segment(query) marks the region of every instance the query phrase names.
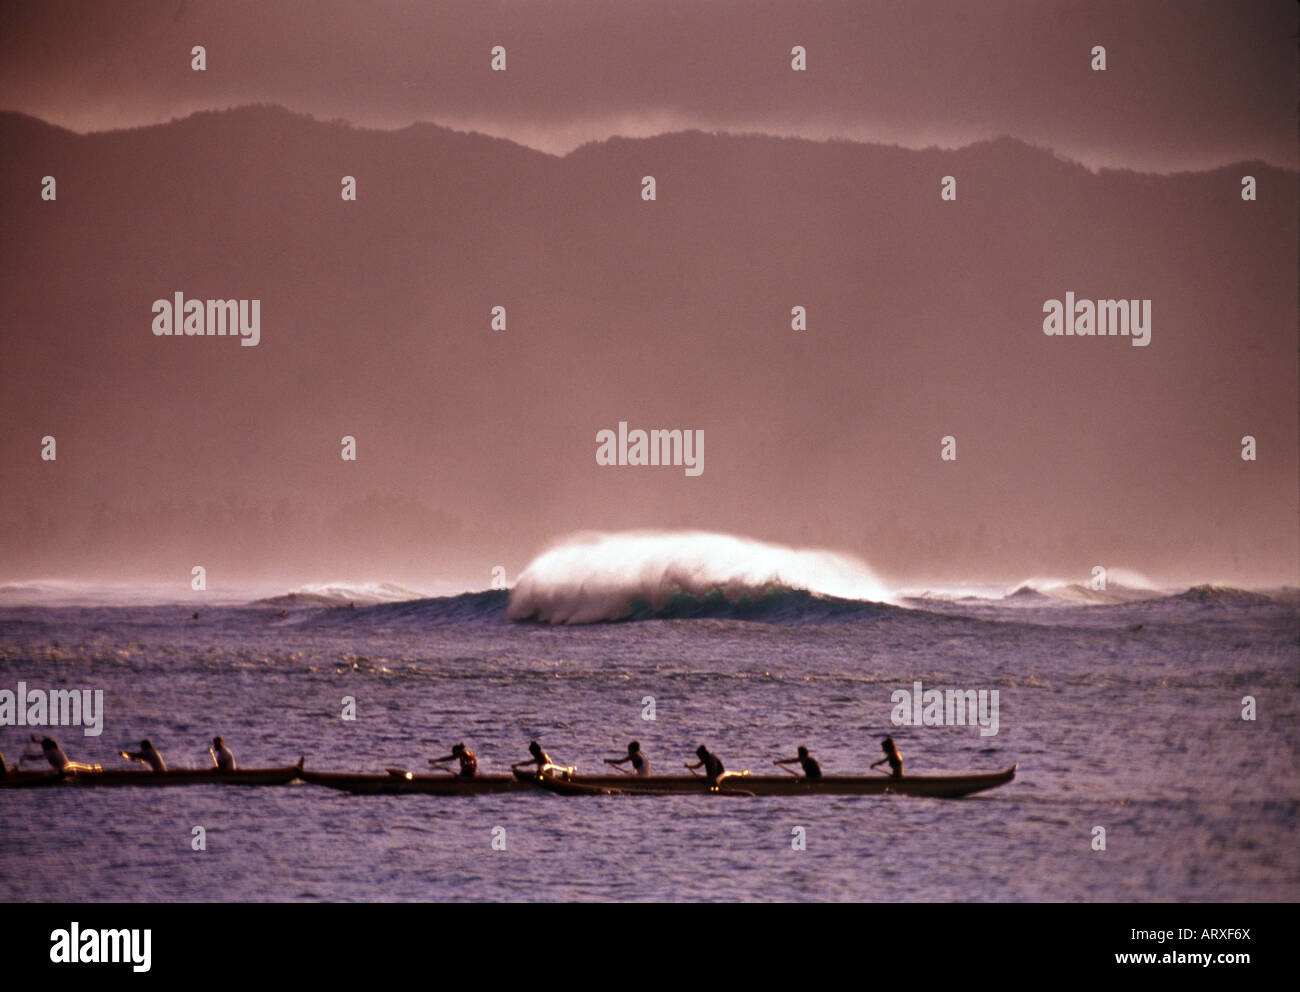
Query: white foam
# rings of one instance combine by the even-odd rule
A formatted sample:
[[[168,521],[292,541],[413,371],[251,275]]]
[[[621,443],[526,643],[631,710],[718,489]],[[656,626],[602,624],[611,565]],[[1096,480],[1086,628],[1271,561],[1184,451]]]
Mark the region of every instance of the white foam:
[[[850,555],[823,550],[796,549],[718,533],[637,531],[610,534],[586,533],[570,536],[532,561],[515,583],[506,616],[510,619],[536,618],[553,623],[586,623],[624,617],[635,600],[647,600],[657,608],[679,593],[703,596],[719,590],[730,600],[779,588],[802,589],[811,593],[865,601],[892,602],[892,594],[866,564]]]

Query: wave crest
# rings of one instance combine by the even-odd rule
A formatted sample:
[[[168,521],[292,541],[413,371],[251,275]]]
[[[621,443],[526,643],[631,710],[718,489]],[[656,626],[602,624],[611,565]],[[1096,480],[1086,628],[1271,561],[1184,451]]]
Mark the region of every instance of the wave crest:
[[[1127,569],[1112,568],[1107,571],[1107,584],[1105,589],[1095,589],[1090,585],[1059,578],[1029,578],[1008,589],[1002,598],[1005,602],[1023,605],[1043,604],[1070,605],[1115,605],[1163,597],[1166,593],[1141,574]]]
[[[1286,601],[1280,596],[1271,596],[1266,593],[1225,586],[1217,586],[1209,584],[1203,584],[1188,588],[1185,592],[1169,597],[1173,601],[1212,606],[1226,605],[1241,606],[1270,605]]]
[[[801,550],[723,534],[696,532],[630,532],[614,534],[589,533],[572,536],[531,561],[513,588],[506,615],[511,620],[537,619],[545,622],[571,624],[635,618],[718,615],[720,609],[733,616],[737,605],[771,603],[773,595],[798,590],[816,597],[890,603],[893,595],[864,563],[852,556],[821,550]]]
[[[284,594],[256,600],[258,604],[277,606],[367,606],[379,604],[415,600],[425,598],[425,594],[410,590],[393,583],[365,583],[357,584],[335,583],[315,583],[299,587]]]

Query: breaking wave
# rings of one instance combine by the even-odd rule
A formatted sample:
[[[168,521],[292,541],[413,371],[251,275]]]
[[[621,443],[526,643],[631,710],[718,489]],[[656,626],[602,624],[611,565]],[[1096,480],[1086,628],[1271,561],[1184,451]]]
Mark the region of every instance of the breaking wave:
[[[354,585],[337,583],[333,584],[309,584],[293,590],[285,594],[257,600],[259,604],[284,607],[295,606],[364,606],[422,599],[426,595],[391,583],[365,583]]]
[[[1170,601],[1209,606],[1263,606],[1286,601],[1285,595],[1280,594],[1270,595],[1266,593],[1229,587],[1210,585],[1206,584],[1192,587],[1183,592],[1170,597]]]
[[[852,556],[820,550],[801,550],[723,534],[697,532],[577,534],[539,556],[525,569],[512,589],[506,619],[572,624],[631,619],[702,617],[766,620],[773,622],[860,613],[864,604],[891,603],[893,595],[865,564]]]
[[[1158,598],[1167,594],[1139,573],[1120,569],[1110,569],[1106,589],[1094,589],[1090,585],[1059,579],[1034,578],[1025,580],[1007,590],[1001,598],[1010,604],[1113,605]]]

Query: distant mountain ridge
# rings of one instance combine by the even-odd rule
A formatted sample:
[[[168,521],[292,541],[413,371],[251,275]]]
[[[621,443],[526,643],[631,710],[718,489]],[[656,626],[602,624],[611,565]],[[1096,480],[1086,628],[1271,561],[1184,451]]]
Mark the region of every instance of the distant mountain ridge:
[[[0,108],[0,132],[10,139],[42,139],[55,135],[76,139],[129,134],[173,128],[190,122],[201,125],[224,118],[262,121],[287,126],[313,126],[328,131],[342,130],[361,134],[457,137],[553,159],[565,159],[585,155],[610,145],[651,143],[680,136],[821,146],[849,146],[859,148],[884,149],[907,155],[950,155],[981,150],[997,153],[1010,149],[1037,154],[1050,161],[1094,174],[1123,173],[1154,176],[1207,174],[1246,166],[1286,173],[1300,174],[1257,159],[1243,159],[1211,168],[1170,173],[1123,168],[1091,168],[1049,148],[1005,133],[947,149],[937,146],[914,148],[886,142],[874,142],[845,137],[815,138],[769,134],[758,131],[708,131],[698,128],[684,128],[644,137],[616,135],[584,143],[563,154],[556,155],[508,138],[421,120],[396,128],[377,128],[340,119],[323,120],[278,104],[245,104],[223,109],[204,109],[164,122],[85,132],[76,131],[21,111]]]

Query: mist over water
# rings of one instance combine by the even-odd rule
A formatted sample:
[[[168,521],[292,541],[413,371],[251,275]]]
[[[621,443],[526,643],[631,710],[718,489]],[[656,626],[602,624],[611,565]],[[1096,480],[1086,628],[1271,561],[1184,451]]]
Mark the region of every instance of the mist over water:
[[[537,619],[552,623],[585,623],[626,618],[641,601],[657,612],[679,595],[701,598],[720,595],[730,603],[761,598],[779,590],[796,590],[848,600],[891,602],[893,595],[865,563],[849,555],[820,550],[801,550],[723,534],[696,532],[663,533],[646,531],[615,534],[582,534],[571,537],[539,556],[524,570],[513,590],[506,616],[510,619]]]

